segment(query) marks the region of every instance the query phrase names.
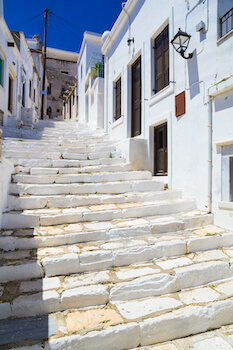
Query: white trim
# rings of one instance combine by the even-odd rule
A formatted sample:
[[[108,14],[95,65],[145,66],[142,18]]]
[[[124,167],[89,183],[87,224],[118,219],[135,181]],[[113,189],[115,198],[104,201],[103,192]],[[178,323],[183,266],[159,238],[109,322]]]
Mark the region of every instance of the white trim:
[[[218,203],[218,205],[219,209],[226,210],[233,210],[233,202],[228,202],[222,201]]]
[[[114,42],[121,29],[122,29],[124,24],[128,19],[128,17],[126,13],[130,14],[135,6],[139,0],[128,0],[117,19],[114,24],[102,48],[102,53],[105,55],[107,51],[111,46]]]
[[[161,90],[152,96],[150,98],[149,107],[153,106],[156,103],[162,99],[168,96],[173,93],[174,93],[174,89],[173,85],[169,85],[165,87]]]
[[[124,118],[122,115],[118,120],[114,121],[111,126],[112,128],[113,129],[114,129],[120,125],[123,124],[124,120]]]
[[[232,145],[233,144],[233,140],[224,140],[226,141],[221,141],[215,142],[216,146],[225,146]]]
[[[225,39],[233,34],[233,29],[227,33],[219,39],[218,38],[217,45],[218,45],[222,43]]]

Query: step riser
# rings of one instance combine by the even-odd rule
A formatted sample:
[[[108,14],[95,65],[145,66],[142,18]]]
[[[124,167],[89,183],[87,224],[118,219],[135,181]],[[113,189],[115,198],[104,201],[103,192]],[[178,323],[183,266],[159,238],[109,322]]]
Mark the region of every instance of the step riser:
[[[163,230],[155,224],[150,225],[138,226],[127,228],[117,228],[106,230],[72,233],[64,235],[48,236],[28,238],[21,238],[8,236],[6,237],[0,237],[0,245],[3,250],[8,251],[20,249],[34,249],[48,247],[58,246],[88,242],[101,241],[110,241],[120,239],[126,237],[141,237],[150,234],[162,233],[172,232],[189,228],[201,227],[212,223],[212,215],[206,215],[205,220],[202,218],[196,218],[194,223],[192,219],[178,223],[176,221],[163,226]],[[206,250],[210,240],[213,237],[208,237],[200,242],[198,238],[190,239],[187,243],[187,253],[194,252],[200,250]],[[211,250],[223,246],[228,246],[233,245],[233,239],[227,235],[222,236],[224,237],[219,236],[213,240]]]
[[[40,225],[41,226],[49,226],[75,223],[80,222],[102,221],[106,221],[118,219],[136,218],[140,218],[145,216],[166,215],[193,210],[197,207],[195,201],[187,201],[183,203],[161,204],[154,206],[146,206],[134,208],[130,208],[121,210],[116,210],[110,211],[110,210],[94,212],[88,212],[65,214],[42,215],[32,214],[34,215],[26,214],[15,214],[7,213],[3,214],[2,229],[30,228]]]
[[[66,167],[81,167],[92,166],[105,165],[120,164],[124,164],[126,159],[122,158],[107,158],[91,160],[83,160],[79,161],[79,160],[51,159],[33,159],[17,158],[19,159],[14,158],[10,158],[10,159],[14,164],[18,166],[29,167],[38,167],[38,165],[41,167]]]
[[[92,147],[90,148],[86,147],[80,148],[82,147],[68,147],[57,145],[49,145],[48,143],[47,148],[45,145],[37,146],[33,144],[25,145],[21,145],[22,141],[20,144],[20,141],[18,145],[13,145],[5,144],[2,149],[4,154],[5,153],[20,153],[24,154],[25,152],[29,152],[31,153],[33,158],[33,153],[44,152],[46,148],[48,153],[49,152],[53,152],[66,153],[66,152],[70,153],[83,154],[84,158],[85,159],[86,159],[88,154],[103,152],[104,152],[109,155],[111,151],[112,153],[116,152],[116,146],[110,146],[106,145],[103,147]]]
[[[164,274],[151,275],[146,278],[139,278],[132,282],[126,283],[109,289],[107,286],[97,285],[77,287],[63,291],[60,297],[58,292],[61,288],[60,281],[50,277],[56,281],[50,283],[56,285],[56,289],[52,289],[49,291],[40,292],[30,296],[21,295],[18,299],[17,296],[10,306],[8,302],[0,306],[10,309],[10,314],[0,313],[0,319],[4,319],[10,317],[23,317],[48,314],[52,312],[63,311],[70,309],[85,307],[117,302],[117,305],[122,305],[118,302],[150,297],[173,293],[192,287],[198,287],[233,277],[233,268],[230,268],[228,263],[220,261],[207,263],[205,267],[203,264],[196,264],[192,271],[186,271],[186,273],[182,273],[182,268],[177,268],[174,275]],[[42,287],[43,281],[39,281]]]
[[[62,175],[61,174],[46,176],[47,175],[42,176],[32,175],[13,175],[13,182],[15,183],[20,182],[18,183],[33,184],[51,184],[58,183],[56,184],[83,183],[89,183],[121,181],[144,180],[151,180],[151,173],[147,172],[139,172],[135,171],[135,172],[115,173],[103,174],[96,174],[92,175],[86,174]]]
[[[10,194],[17,194],[42,195],[69,195],[75,194],[79,195],[84,194],[120,194],[130,192],[139,192],[162,191],[164,188],[164,184],[160,182],[150,181],[139,181],[135,182],[120,182],[100,184],[79,184],[71,185],[73,184],[63,185],[54,184],[52,185],[42,185],[38,186],[18,184],[10,184]]]
[[[139,194],[127,194],[127,198],[125,195],[119,196],[100,196],[96,195],[84,196],[70,196],[67,198],[57,196],[53,197],[23,197],[9,196],[8,199],[7,208],[11,210],[37,209],[48,208],[67,208],[90,205],[111,204],[122,203],[155,201],[168,200],[175,200],[181,198],[181,192],[177,191],[168,193],[164,192],[153,193],[149,194],[145,193]]]
[[[31,159],[29,158],[36,159],[59,159],[80,160],[93,160],[101,158],[120,158],[120,154],[116,152],[104,152],[85,154],[70,153],[66,152],[62,153],[61,151],[59,152],[49,152],[47,151],[46,153],[42,152],[35,151],[30,151],[21,152],[15,151],[3,151],[2,156],[6,158],[22,158]]]

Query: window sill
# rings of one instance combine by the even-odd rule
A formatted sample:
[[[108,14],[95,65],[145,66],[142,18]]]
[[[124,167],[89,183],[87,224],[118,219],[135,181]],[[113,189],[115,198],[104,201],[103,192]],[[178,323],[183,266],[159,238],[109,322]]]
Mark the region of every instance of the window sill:
[[[121,117],[112,123],[112,129],[116,128],[117,127],[122,124],[123,124],[123,116],[121,116]]]
[[[233,202],[229,202],[221,201],[218,205],[219,209],[226,210],[233,210]]]
[[[149,104],[150,107],[161,100],[165,97],[169,95],[174,92],[174,90],[173,85],[169,85],[167,86],[152,96],[151,96]]]
[[[219,39],[218,38],[217,45],[221,44],[224,40],[233,34],[233,29],[230,31]]]
[[[228,140],[224,141],[221,141],[215,142],[216,146],[225,146],[232,145],[233,144],[233,140]]]

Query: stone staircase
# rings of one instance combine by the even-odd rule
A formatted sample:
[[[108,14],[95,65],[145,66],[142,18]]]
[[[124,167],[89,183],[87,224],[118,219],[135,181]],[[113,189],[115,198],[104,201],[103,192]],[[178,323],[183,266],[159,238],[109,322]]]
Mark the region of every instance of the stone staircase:
[[[212,215],[196,210],[195,200],[183,199],[180,190],[164,190],[163,182],[155,180],[148,171],[134,171],[131,164],[127,164],[117,150],[115,142],[101,131],[80,130],[75,122],[42,121],[32,130],[3,128],[3,155],[12,161],[15,165],[7,203],[3,216],[3,227],[0,237],[0,349],[52,349],[107,350],[146,349],[169,350],[192,349],[198,344],[197,350],[233,349],[233,342],[233,233],[212,225]]]

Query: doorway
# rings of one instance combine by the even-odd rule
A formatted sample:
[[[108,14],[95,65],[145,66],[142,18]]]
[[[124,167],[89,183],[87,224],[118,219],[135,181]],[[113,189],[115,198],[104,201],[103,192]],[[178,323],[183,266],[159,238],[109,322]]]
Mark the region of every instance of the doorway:
[[[158,126],[154,128],[154,174],[157,175],[167,175],[167,123]]]

